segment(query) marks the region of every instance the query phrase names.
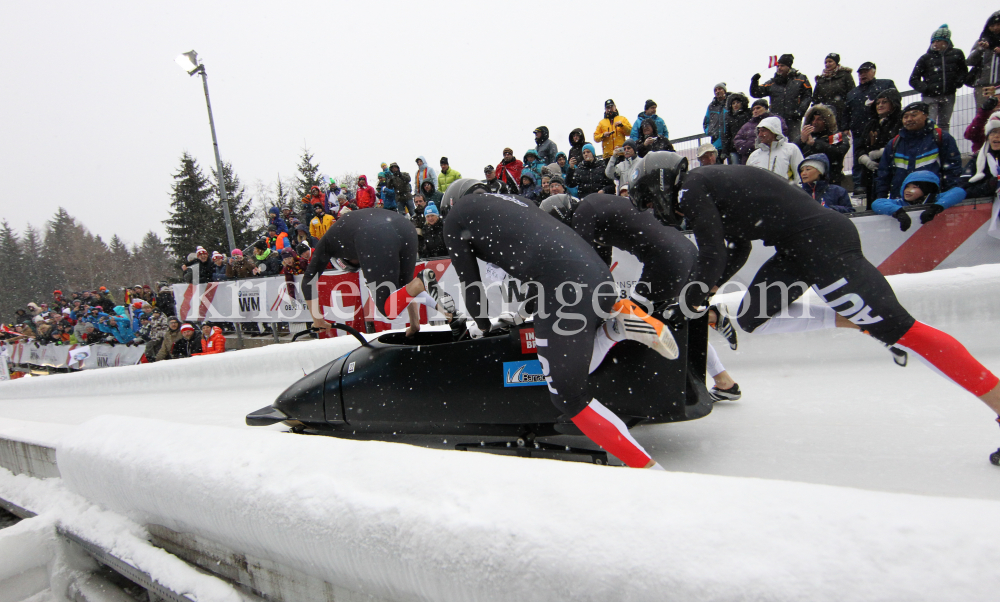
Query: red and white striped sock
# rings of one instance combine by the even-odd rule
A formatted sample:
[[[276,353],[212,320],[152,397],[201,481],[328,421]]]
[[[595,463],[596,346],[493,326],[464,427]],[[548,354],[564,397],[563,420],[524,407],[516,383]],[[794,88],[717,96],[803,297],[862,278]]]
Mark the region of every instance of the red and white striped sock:
[[[616,415],[597,400],[593,399],[584,410],[572,418],[572,422],[589,438],[604,449],[624,462],[627,466],[635,468],[644,468],[652,458],[630,434],[625,424]],[[653,468],[661,468],[656,464]]]
[[[402,313],[413,298],[409,295],[404,287],[399,289],[388,297],[383,308],[383,314],[392,321]]]

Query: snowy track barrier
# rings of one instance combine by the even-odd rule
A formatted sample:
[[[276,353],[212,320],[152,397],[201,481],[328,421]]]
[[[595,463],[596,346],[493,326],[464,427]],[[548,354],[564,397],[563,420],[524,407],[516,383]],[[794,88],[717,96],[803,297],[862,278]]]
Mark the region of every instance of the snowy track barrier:
[[[990,599],[1000,588],[1000,526],[993,519],[1000,510],[1000,503],[879,493],[805,484],[634,470],[423,449],[400,445],[178,424],[107,416],[87,423],[70,432],[59,447],[58,462],[68,489],[139,522],[197,534],[236,550],[264,557],[352,591],[395,600],[645,600],[680,599],[857,600]]]

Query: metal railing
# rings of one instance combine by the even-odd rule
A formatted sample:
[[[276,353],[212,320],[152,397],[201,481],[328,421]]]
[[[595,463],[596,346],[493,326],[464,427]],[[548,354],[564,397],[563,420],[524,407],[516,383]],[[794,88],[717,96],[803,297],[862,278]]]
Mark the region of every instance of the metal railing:
[[[957,95],[949,129],[949,133],[953,136],[963,157],[972,155],[971,142],[964,138],[964,132],[975,116],[976,112],[975,93],[967,88]],[[710,136],[702,133],[669,140],[677,153],[686,157],[693,166],[697,159],[696,152],[697,147],[706,142],[710,142]],[[844,160],[844,173],[849,174],[853,165],[853,143]],[[900,93],[903,100],[902,105],[908,104],[906,99],[913,97],[912,102],[919,98],[920,93],[915,90],[909,90]]]

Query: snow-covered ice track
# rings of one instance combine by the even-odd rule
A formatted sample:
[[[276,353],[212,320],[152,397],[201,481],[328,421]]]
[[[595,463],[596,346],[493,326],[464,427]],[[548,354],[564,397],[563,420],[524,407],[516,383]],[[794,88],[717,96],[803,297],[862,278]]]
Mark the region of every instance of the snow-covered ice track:
[[[354,347],[353,340],[311,342],[207,358],[104,371],[107,381],[71,375],[0,386],[0,435],[55,448],[60,479],[41,480],[0,472],[0,497],[21,505],[44,504],[53,518],[69,507],[94,540],[129,551],[134,542],[198,539],[200,543],[351,593],[335,599],[430,600],[734,600],[992,600],[1000,589],[1000,523],[1000,470],[985,459],[1000,439],[988,411],[973,398],[917,363],[897,369],[881,346],[853,332],[741,338],[739,352],[720,351],[745,393],[742,402],[722,404],[704,421],[635,429],[636,436],[671,471],[665,473],[491,456],[384,443],[298,436],[241,426],[244,413],[266,404],[299,375]],[[918,318],[953,333],[995,372],[1000,368],[996,339],[1000,317],[1000,266],[982,266],[890,278],[904,305]],[[199,602],[237,595],[230,587],[198,596]],[[148,372],[163,392],[138,392]],[[314,589],[296,600],[328,599]],[[166,558],[143,557],[155,567]],[[901,490],[950,496],[907,495]]]

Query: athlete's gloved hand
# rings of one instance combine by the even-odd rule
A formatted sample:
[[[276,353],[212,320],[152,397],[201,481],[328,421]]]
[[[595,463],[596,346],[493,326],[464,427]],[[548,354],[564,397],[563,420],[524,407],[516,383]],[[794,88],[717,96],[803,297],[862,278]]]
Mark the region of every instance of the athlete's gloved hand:
[[[482,338],[483,332],[478,325],[474,320],[469,320],[467,323],[467,332],[471,338],[476,339]]]
[[[911,224],[911,218],[907,214],[904,209],[901,208],[891,215],[900,222],[900,230],[905,232],[910,228]]]
[[[944,210],[944,207],[941,205],[936,203],[932,203],[923,211],[920,217],[921,224],[926,224],[934,219],[936,215]]]
[[[518,312],[506,311],[500,314],[497,319],[501,327],[508,327],[522,324],[524,320]]]

